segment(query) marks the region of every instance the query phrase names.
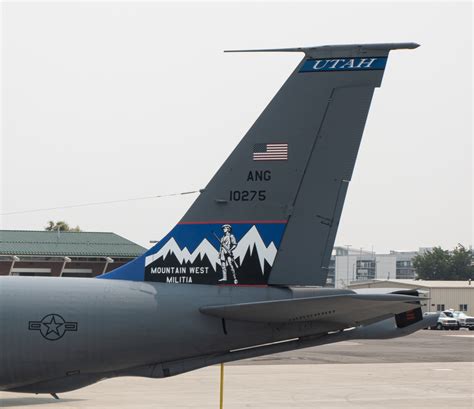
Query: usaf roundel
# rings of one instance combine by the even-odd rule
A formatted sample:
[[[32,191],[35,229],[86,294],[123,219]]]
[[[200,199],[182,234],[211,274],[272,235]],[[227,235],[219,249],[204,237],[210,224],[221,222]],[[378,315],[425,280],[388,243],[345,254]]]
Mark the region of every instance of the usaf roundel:
[[[57,314],[48,314],[39,321],[29,321],[28,329],[31,331],[39,331],[42,337],[47,340],[52,341],[59,340],[64,336],[66,332],[73,331],[77,331],[78,327],[78,322],[66,322],[63,317]]]

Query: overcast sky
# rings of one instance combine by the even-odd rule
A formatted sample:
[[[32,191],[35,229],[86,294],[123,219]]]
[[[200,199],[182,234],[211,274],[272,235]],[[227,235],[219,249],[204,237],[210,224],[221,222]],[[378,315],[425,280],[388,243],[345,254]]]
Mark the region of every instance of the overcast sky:
[[[413,51],[391,52],[381,89],[376,90],[335,243],[382,252],[438,245],[451,248],[458,243],[472,244],[472,5],[453,1],[442,3],[195,3],[3,3],[2,46],[2,122],[1,213],[179,192],[203,188],[301,59],[299,54],[222,54],[223,49],[285,47],[368,42],[419,42],[421,47]],[[145,246],[167,233],[195,199],[194,195],[97,206],[1,216],[1,229],[43,229],[49,219],[64,220],[87,231],[113,231]]]

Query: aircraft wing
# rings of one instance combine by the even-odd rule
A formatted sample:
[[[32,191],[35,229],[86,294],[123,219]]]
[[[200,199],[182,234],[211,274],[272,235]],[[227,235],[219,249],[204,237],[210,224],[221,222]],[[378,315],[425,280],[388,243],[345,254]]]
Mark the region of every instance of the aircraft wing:
[[[419,301],[424,299],[423,297],[395,294],[340,294],[342,295],[320,296],[292,299],[208,306],[201,307],[200,311],[205,314],[225,319],[252,322],[279,323],[314,321],[330,323],[339,323],[345,326],[354,326],[374,321],[380,318],[402,313],[419,307]]]

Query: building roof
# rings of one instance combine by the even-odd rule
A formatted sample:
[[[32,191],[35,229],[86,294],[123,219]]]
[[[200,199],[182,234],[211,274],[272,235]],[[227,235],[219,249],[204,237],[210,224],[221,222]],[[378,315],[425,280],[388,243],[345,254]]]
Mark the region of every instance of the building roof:
[[[382,286],[385,283],[397,284],[407,286],[419,287],[432,288],[474,288],[474,282],[470,285],[468,280],[461,281],[435,280],[421,280],[399,279],[392,279],[388,280],[378,279],[373,279],[375,280],[361,281],[360,282],[356,281],[351,283],[350,286],[369,285],[374,284]]]
[[[71,232],[41,231],[0,230],[0,255],[37,256],[108,257],[136,257],[144,253],[146,249],[114,233],[108,232]]]

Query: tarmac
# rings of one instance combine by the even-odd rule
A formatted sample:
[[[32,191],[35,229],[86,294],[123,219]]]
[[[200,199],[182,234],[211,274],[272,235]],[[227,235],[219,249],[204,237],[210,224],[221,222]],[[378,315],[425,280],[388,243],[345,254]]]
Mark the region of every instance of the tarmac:
[[[474,408],[474,333],[466,331],[420,331],[407,337],[388,340],[373,340],[349,341],[303,350],[257,358],[225,366],[224,397],[224,408],[232,409],[243,408],[320,408],[337,409],[380,408],[389,409],[420,408],[441,409]],[[46,395],[34,395],[0,392],[0,408],[42,408],[46,409],[95,408],[219,408],[219,366],[213,366],[166,379],[118,378],[104,381],[76,391],[61,394],[59,402]]]

